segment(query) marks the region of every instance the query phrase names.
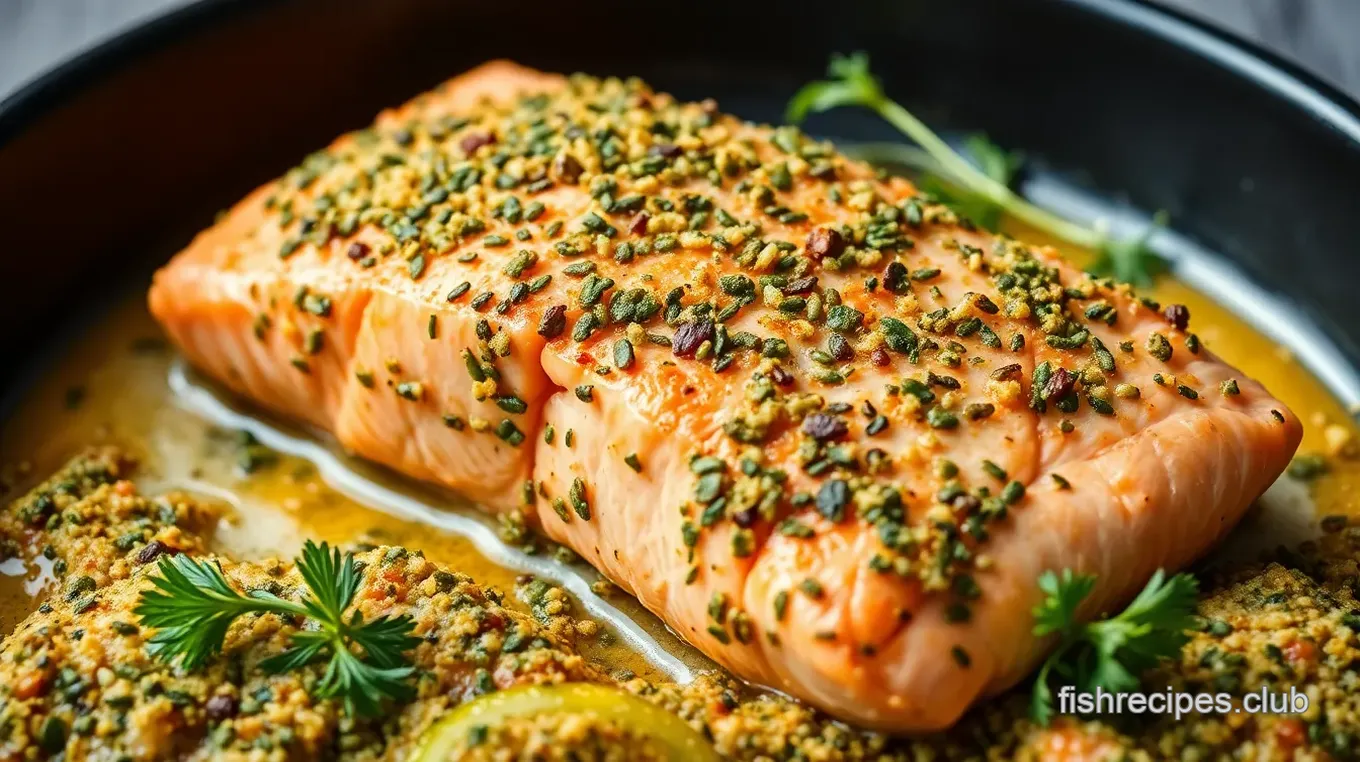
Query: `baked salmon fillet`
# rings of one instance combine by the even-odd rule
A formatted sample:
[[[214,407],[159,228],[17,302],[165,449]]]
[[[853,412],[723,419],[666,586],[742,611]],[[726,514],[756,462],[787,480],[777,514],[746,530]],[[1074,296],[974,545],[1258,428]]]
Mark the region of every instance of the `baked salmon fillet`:
[[[898,178],[885,178],[792,129],[752,125],[719,113],[713,103],[681,103],[634,80],[559,77],[497,61],[462,75],[342,138],[241,202],[155,276],[150,308],[192,363],[258,404],[328,430],[350,451],[463,494],[493,511],[522,513],[583,556],[699,648],[743,678],[787,692],[859,725],[901,732],[948,727],[976,700],[1018,683],[1052,645],[1031,635],[1039,574],[1064,568],[1099,575],[1086,612],[1092,616],[1125,600],[1158,568],[1182,568],[1216,542],[1284,468],[1301,438],[1300,423],[1277,399],[1203,348],[1177,305],[1165,310],[1066,264],[1054,251],[983,233]]]

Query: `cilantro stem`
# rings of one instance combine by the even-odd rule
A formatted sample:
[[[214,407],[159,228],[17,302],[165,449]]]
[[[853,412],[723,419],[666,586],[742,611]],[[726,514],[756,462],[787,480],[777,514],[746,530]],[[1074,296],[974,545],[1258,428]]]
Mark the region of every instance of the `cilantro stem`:
[[[1094,250],[1105,244],[1105,236],[1096,230],[1067,220],[1030,203],[1004,185],[992,179],[958,154],[941,138],[918,118],[896,102],[881,96],[864,104],[914,141],[936,161],[949,179],[1002,208],[1013,217],[1072,245]]]
[[[812,82],[800,89],[790,101],[786,118],[792,123],[801,122],[808,114],[845,106],[867,107],[916,143],[933,162],[932,174],[1016,219],[1067,244],[1092,251],[1096,256],[1090,267],[1091,272],[1142,286],[1151,285],[1155,276],[1166,269],[1165,261],[1147,247],[1147,234],[1128,240],[1111,240],[1102,224],[1089,226],[1068,220],[1031,203],[1010,189],[1006,182],[968,161],[910,111],[886,96],[879,82],[870,71],[867,56],[859,52],[851,56],[833,56],[828,67],[830,79]],[[908,164],[919,163],[920,154],[910,153]],[[1160,225],[1160,216],[1153,227]]]

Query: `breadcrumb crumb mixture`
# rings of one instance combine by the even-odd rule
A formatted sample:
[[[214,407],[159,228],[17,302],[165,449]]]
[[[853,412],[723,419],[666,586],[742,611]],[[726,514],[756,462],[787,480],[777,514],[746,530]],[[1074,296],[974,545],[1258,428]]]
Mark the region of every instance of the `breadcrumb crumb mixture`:
[[[153,561],[162,555],[185,552],[202,553],[205,549],[204,540],[221,516],[219,508],[176,493],[152,499],[140,495],[128,479],[134,465],[129,458],[114,447],[102,447],[84,452],[0,513],[0,553],[4,558],[41,559],[50,562],[54,580],[67,580],[67,589],[86,592],[129,577],[138,565]]]
[[[267,675],[257,667],[262,659],[285,650],[299,623],[272,614],[241,617],[230,629],[222,655],[203,668],[189,673],[155,659],[146,650],[147,633],[131,613],[156,564],[141,561],[135,544],[121,551],[118,542],[132,518],[157,502],[138,496],[130,483],[106,477],[70,480],[101,461],[89,457],[76,460],[54,479],[14,503],[4,515],[3,529],[31,532],[17,519],[50,492],[63,496],[27,546],[79,550],[80,567],[111,569],[73,588],[70,581],[0,645],[0,759],[38,759],[64,752],[67,759],[158,760],[207,757],[230,760],[403,759],[420,732],[449,708],[494,690],[522,684],[608,679],[578,654],[571,643],[576,631],[563,606],[547,604],[535,608],[542,620],[502,606],[502,596],[403,548],[384,547],[356,554],[364,575],[355,606],[367,617],[408,614],[423,642],[411,654],[417,667],[419,699],[376,720],[346,719],[341,704],[312,695],[323,667]],[[218,558],[227,577],[241,590],[264,589],[285,598],[299,596],[306,586],[290,562],[241,563]],[[210,511],[186,500],[175,514],[157,517],[168,524]],[[167,552],[202,552],[201,543],[194,538]],[[52,485],[75,484],[70,491]]]
[[[1296,688],[1309,696],[1312,706],[1304,716],[1232,715],[1115,718],[1102,722],[1065,718],[1044,729],[1026,719],[1027,697],[1019,691],[975,711],[948,734],[903,740],[854,729],[782,696],[753,693],[724,675],[707,672],[688,685],[658,683],[591,664],[577,652],[577,639],[594,631],[572,615],[571,598],[542,580],[524,579],[512,600],[402,547],[382,547],[357,553],[363,576],[356,606],[366,617],[409,614],[422,642],[410,655],[417,669],[418,698],[375,719],[348,718],[338,702],[313,695],[322,667],[266,675],[259,661],[284,650],[300,623],[271,613],[241,617],[230,628],[223,654],[192,673],[152,658],[132,610],[158,557],[172,553],[206,554],[204,539],[218,518],[216,508],[183,496],[147,498],[127,480],[132,464],[108,448],[87,452],[0,514],[0,546],[8,558],[49,558],[60,581],[46,602],[0,645],[0,760],[34,760],[62,755],[68,760],[405,760],[425,731],[450,709],[485,694],[518,685],[583,681],[616,686],[678,715],[733,761],[1162,759],[1345,760],[1360,756],[1360,601],[1360,529],[1332,520],[1322,540],[1212,582],[1198,609],[1203,621],[1177,663],[1166,664],[1145,679],[1145,688],[1233,693]],[[500,723],[466,745],[460,758],[483,760],[645,760],[666,758],[646,739],[646,730],[582,711]],[[306,589],[291,562],[241,563],[219,558],[226,576],[241,590],[264,589],[288,599]]]
[[[511,718],[502,724],[478,733],[453,752],[456,758],[465,762],[506,762],[512,760],[562,760],[600,762],[667,762],[672,758],[665,750],[657,747],[644,733],[616,721],[603,719],[593,713],[571,712],[549,715]]]

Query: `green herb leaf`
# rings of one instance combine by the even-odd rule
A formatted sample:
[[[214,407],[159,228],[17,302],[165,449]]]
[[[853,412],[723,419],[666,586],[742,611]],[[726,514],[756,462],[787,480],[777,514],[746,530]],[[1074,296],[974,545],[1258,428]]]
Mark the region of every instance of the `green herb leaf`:
[[[317,687],[318,693],[323,698],[342,698],[348,715],[377,716],[382,710],[381,702],[385,697],[405,702],[415,696],[415,690],[406,680],[415,671],[409,666],[389,668],[381,668],[361,659],[346,648],[336,649],[324,675]]]
[[[1032,611],[1035,622],[1033,633],[1041,637],[1054,633],[1060,633],[1066,638],[1077,625],[1077,610],[1081,603],[1090,594],[1096,580],[1095,575],[1074,575],[1071,569],[1064,569],[1060,576],[1051,571],[1046,571],[1039,577],[1038,586],[1046,596],[1043,602]]]
[[[786,110],[786,119],[791,123],[801,122],[811,113],[826,111],[841,106],[859,105],[872,107],[886,98],[877,79],[870,73],[867,53],[858,52],[847,56],[834,53],[828,65],[828,74],[832,79],[809,83],[799,90],[790,101]]]
[[[940,174],[928,172],[921,177],[921,188],[959,214],[985,229],[994,232],[999,230],[1005,210],[1003,206],[985,196],[970,190],[958,183],[952,183]],[[1009,189],[1023,161],[1021,154],[1008,152],[993,143],[984,134],[973,134],[966,139],[964,148],[969,157],[987,177]]]
[[[1135,690],[1140,684],[1140,676],[1162,660],[1175,657],[1187,641],[1186,631],[1194,628],[1198,583],[1193,576],[1182,573],[1169,578],[1159,569],[1143,590],[1123,612],[1107,619],[1082,624],[1078,619],[1078,609],[1094,587],[1095,576],[1074,574],[1067,568],[1060,575],[1048,570],[1037,581],[1046,598],[1033,609],[1035,636],[1059,635],[1059,643],[1037,674],[1031,696],[1031,713],[1036,722],[1047,725],[1053,714],[1052,683],[1055,679],[1089,694],[1099,688],[1113,693]]]
[[[870,71],[868,56],[861,52],[849,56],[833,55],[828,68],[829,79],[812,82],[800,89],[789,102],[786,114],[790,122],[800,122],[810,114],[846,106],[860,106],[874,111],[913,141],[920,149],[902,145],[897,152],[878,146],[871,152],[928,172],[921,186],[959,213],[986,229],[994,230],[1004,214],[1071,245],[1098,252],[1093,270],[1142,287],[1150,284],[1154,277],[1167,269],[1167,263],[1147,247],[1147,235],[1128,241],[1110,241],[1102,231],[1064,219],[1025,200],[1009,187],[1021,158],[1001,149],[982,136],[971,136],[964,146],[975,162],[970,162],[909,111],[886,96],[879,82]]]
[[[1023,155],[1016,152],[1009,152],[989,140],[985,134],[976,133],[969,136],[965,141],[965,149],[978,165],[980,170],[992,180],[1009,187],[1024,161]]]
[[[1150,226],[1140,236],[1122,241],[1106,240],[1096,249],[1096,257],[1087,269],[1094,275],[1108,277],[1140,287],[1150,287],[1157,276],[1169,270],[1169,263],[1149,248],[1148,241],[1155,231],[1166,224],[1165,212],[1158,212]]]
[[[323,632],[298,632],[292,639],[293,646],[284,652],[261,660],[260,667],[266,672],[275,674],[300,669],[321,659],[329,643],[328,634]]]
[[[166,662],[179,658],[184,669],[195,669],[221,652],[229,627],[238,616],[251,613],[271,613],[310,620],[313,627],[293,633],[289,650],[263,660],[260,665],[266,672],[289,672],[326,659],[327,667],[316,687],[318,697],[342,699],[347,713],[373,716],[380,712],[385,699],[406,700],[415,694],[407,680],[414,670],[404,654],[420,642],[411,633],[415,623],[408,617],[382,617],[367,623],[357,609],[345,617],[362,581],[352,554],[308,541],[296,563],[310,594],[297,603],[257,590],[244,597],[232,587],[218,564],[181,555],[161,559],[151,589],[144,591],[134,612],[143,625],[158,630],[149,640],[149,652]],[[363,650],[363,658],[355,653],[355,646]]]
[[[162,558],[158,568],[160,576],[151,578],[153,588],[143,592],[134,612],[144,625],[159,630],[148,640],[148,650],[166,662],[181,656],[184,668],[192,670],[220,652],[229,626],[237,616],[254,611],[271,611],[282,614],[306,614],[295,603],[255,600],[242,596],[232,588],[215,562],[200,561],[183,555]]]

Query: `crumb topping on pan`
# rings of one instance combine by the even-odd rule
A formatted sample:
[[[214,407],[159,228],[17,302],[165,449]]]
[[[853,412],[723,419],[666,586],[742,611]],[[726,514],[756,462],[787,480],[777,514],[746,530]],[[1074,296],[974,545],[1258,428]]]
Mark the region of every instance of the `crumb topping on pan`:
[[[0,512],[0,553],[6,559],[41,559],[50,563],[53,578],[64,585],[65,596],[80,605],[93,599],[92,590],[130,576],[139,567],[165,556],[186,552],[204,552],[205,542],[222,512],[216,507],[175,493],[153,499],[142,496],[129,479],[135,464],[126,454],[113,447],[92,448],[69,461],[64,467]]]
[[[206,755],[226,759],[281,760],[326,757],[354,760],[403,760],[428,728],[453,707],[514,686],[590,682],[625,690],[681,717],[727,759],[744,760],[1050,759],[1054,753],[1083,751],[1091,757],[1132,760],[1237,758],[1318,760],[1351,758],[1359,749],[1354,663],[1360,662],[1360,606],[1355,597],[1360,529],[1333,520],[1325,537],[1273,562],[1225,576],[1199,603],[1200,626],[1177,660],[1153,670],[1145,685],[1242,694],[1291,685],[1311,697],[1305,716],[1195,715],[1177,723],[1168,717],[1116,718],[1104,722],[1062,718],[1046,729],[1029,721],[1023,690],[976,709],[949,732],[912,740],[856,730],[777,694],[757,694],[719,673],[706,673],[687,685],[657,682],[594,667],[575,650],[586,622],[572,617],[570,597],[553,585],[525,577],[512,599],[402,547],[361,551],[359,608],[367,617],[407,613],[422,642],[411,651],[419,670],[414,698],[375,718],[347,717],[339,701],[315,695],[319,665],[269,674],[260,661],[284,650],[299,623],[270,613],[233,623],[223,653],[190,670],[154,658],[146,646],[154,632],[138,625],[133,609],[156,565],[132,560],[149,546],[121,549],[111,542],[65,546],[67,526],[100,538],[125,529],[130,516],[146,519],[145,507],[168,505],[130,488],[130,462],[113,449],[88,452],[12,505],[6,515],[60,492],[64,520],[4,525],[4,538],[38,541],[21,552],[51,546],[77,549],[105,569],[124,563],[126,573],[93,580],[75,597],[58,590],[0,646],[0,749],[13,758],[37,758],[65,752],[67,759],[173,759]],[[477,753],[535,749],[568,758],[612,759],[647,739],[646,730],[583,711],[477,727],[466,745]],[[215,558],[234,587],[292,597],[305,586],[292,563],[241,563]],[[209,559],[194,531],[207,531],[211,509],[184,498],[174,503],[180,551]]]
[[[288,600],[302,595],[306,585],[292,562],[240,563],[206,554],[197,532],[209,529],[214,510],[185,497],[171,503],[141,496],[126,480],[131,464],[113,449],[78,457],[52,479],[15,502],[7,517],[53,494],[63,505],[36,529],[10,522],[0,528],[7,542],[24,536],[68,559],[89,574],[68,573],[66,583],[0,645],[0,757],[22,759],[66,753],[66,758],[159,760],[206,754],[219,759],[287,760],[339,756],[349,759],[403,759],[420,731],[449,707],[510,685],[607,679],[573,649],[579,628],[560,589],[540,585],[524,595],[535,602],[532,615],[508,608],[502,595],[401,547],[383,547],[356,554],[361,576],[355,607],[368,619],[406,614],[414,620],[415,701],[377,718],[348,715],[340,698],[319,696],[320,663],[278,672],[260,666],[265,659],[283,652],[301,623],[275,613],[244,617],[231,624],[222,652],[194,670],[156,657],[148,642],[155,631],[140,623],[133,609],[159,567],[150,561],[167,553],[190,553],[218,564],[236,590],[264,590]],[[130,522],[175,524],[182,530],[120,544],[103,538],[131,536]]]

